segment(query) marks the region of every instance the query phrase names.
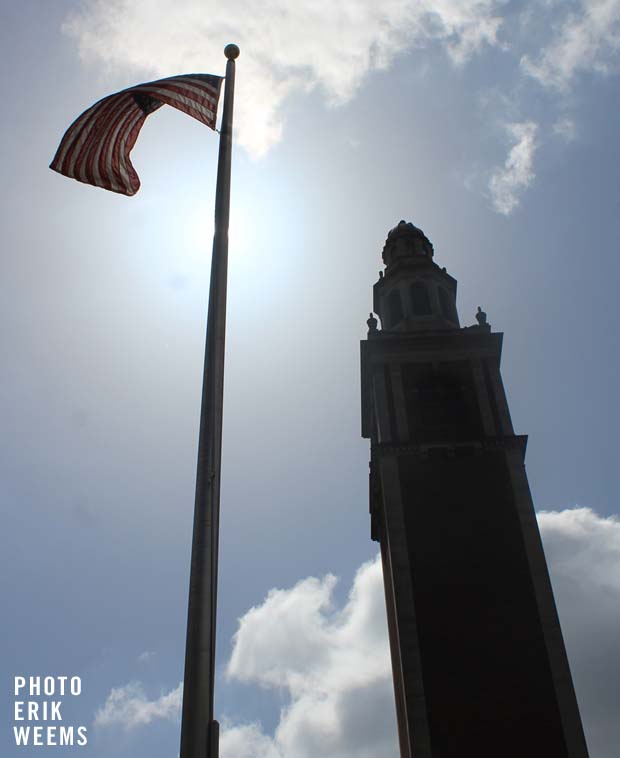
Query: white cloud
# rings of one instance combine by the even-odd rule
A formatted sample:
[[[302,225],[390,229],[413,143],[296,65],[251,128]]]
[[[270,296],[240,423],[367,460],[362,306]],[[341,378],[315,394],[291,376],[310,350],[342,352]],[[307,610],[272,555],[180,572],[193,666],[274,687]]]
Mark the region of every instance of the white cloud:
[[[221,724],[220,751],[222,758],[284,758],[270,736],[264,734],[259,724],[234,725],[226,721]]]
[[[565,117],[556,120],[553,126],[553,130],[555,134],[563,139],[567,142],[571,142],[576,139],[577,133],[577,129],[575,123],[572,119]]]
[[[131,730],[137,727],[146,725],[155,720],[179,720],[182,702],[182,684],[170,692],[162,694],[154,700],[149,700],[140,683],[131,681],[129,684],[111,690],[104,705],[95,713],[94,726],[99,727],[119,726],[127,730]]]
[[[554,580],[562,582],[568,580],[589,592],[594,588],[620,594],[620,520],[615,516],[605,518],[599,517],[591,508],[575,508],[561,511],[543,511],[538,514],[538,520],[549,561],[552,565]]]
[[[77,41],[81,57],[137,78],[194,71],[221,72],[224,68],[223,46],[230,41],[238,42],[242,52],[237,83],[236,120],[240,143],[257,156],[279,140],[283,129],[281,106],[292,91],[306,91],[320,87],[330,103],[342,103],[352,97],[370,71],[387,68],[398,54],[433,41],[442,42],[455,63],[462,63],[485,45],[498,45],[497,35],[501,22],[498,12],[506,0],[388,0],[379,4],[371,0],[350,0],[346,3],[335,3],[330,0],[300,0],[292,4],[286,0],[257,3],[246,0],[232,0],[225,4],[195,0],[82,0],[81,7],[70,14],[62,28]]]
[[[558,512],[540,512],[538,518],[551,575],[557,604],[591,756],[595,758],[617,758],[617,747],[620,743],[620,726],[617,715],[618,703],[620,699],[620,658],[618,654],[618,630],[620,626],[620,520],[616,517],[603,518],[588,508],[577,508]]]
[[[308,758],[323,754],[336,758],[374,758],[378,756],[397,756],[395,716],[380,562],[378,558],[360,567],[347,602],[342,609],[333,609],[332,598],[335,580],[331,575],[321,580],[310,577],[288,590],[272,590],[262,605],[251,609],[241,618],[228,668],[228,676],[236,680],[287,691],[291,701],[283,711],[270,745],[274,755],[290,758]],[[222,758],[232,758],[245,752],[235,752],[229,745],[229,740],[240,740],[239,727],[229,727],[222,737]],[[251,742],[266,737],[254,727],[248,735]]]
[[[505,128],[514,141],[503,166],[494,172],[489,182],[489,188],[494,208],[503,215],[510,215],[519,205],[521,193],[530,186],[535,176],[533,169],[533,157],[537,147],[536,136],[538,129],[537,124],[531,121],[507,124]]]
[[[137,661],[141,663],[146,663],[152,659],[155,655],[156,654],[152,651],[144,651],[138,656]]]
[[[566,90],[576,74],[583,71],[606,73],[617,65],[617,54],[620,47],[620,0],[581,0],[579,4],[579,12],[568,11],[550,43],[535,61],[525,55],[521,60],[522,69],[545,86]]]
[[[321,580],[311,577],[286,590],[272,590],[263,603],[250,609],[240,620],[226,674],[231,679],[281,691],[289,697],[273,735],[266,734],[259,723],[238,724],[222,719],[220,751],[222,758],[316,758],[317,754],[338,758],[397,758],[398,750],[381,569],[379,558],[360,567],[347,602],[340,608],[333,606],[334,577],[328,575]],[[617,652],[617,631],[620,626],[620,520],[614,517],[604,518],[584,507],[538,514],[538,519],[592,758],[616,758],[615,746],[620,743],[620,727],[616,712],[619,693],[620,661]],[[179,719],[182,695],[182,686],[150,702],[139,684],[135,683],[113,690],[94,721],[99,726],[119,726],[129,729],[159,719]]]

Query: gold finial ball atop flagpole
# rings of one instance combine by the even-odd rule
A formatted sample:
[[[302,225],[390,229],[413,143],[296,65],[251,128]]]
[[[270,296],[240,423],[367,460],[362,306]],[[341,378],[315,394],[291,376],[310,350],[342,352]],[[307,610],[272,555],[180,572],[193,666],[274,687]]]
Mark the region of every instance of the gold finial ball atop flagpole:
[[[224,53],[227,59],[232,60],[236,59],[240,55],[240,51],[239,47],[235,44],[229,44],[224,48]]]

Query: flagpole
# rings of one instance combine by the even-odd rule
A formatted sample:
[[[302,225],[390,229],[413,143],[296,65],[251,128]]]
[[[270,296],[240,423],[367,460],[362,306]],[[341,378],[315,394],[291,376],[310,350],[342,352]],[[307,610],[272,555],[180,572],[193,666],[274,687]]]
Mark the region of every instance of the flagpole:
[[[200,423],[190,577],[181,735],[180,758],[219,758],[219,724],[214,718],[214,695],[218,554],[225,335],[232,129],[235,64],[240,48],[230,43],[223,51],[227,59],[223,112],[220,135],[215,208],[215,216]]]

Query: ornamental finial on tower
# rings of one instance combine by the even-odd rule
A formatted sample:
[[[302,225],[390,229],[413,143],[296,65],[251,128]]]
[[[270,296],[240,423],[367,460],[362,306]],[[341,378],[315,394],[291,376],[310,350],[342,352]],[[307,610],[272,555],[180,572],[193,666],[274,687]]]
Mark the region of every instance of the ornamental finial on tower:
[[[386,266],[387,266],[399,259],[413,257],[429,260],[433,259],[433,246],[422,230],[413,225],[412,223],[401,220],[388,234],[382,253],[383,260]]]

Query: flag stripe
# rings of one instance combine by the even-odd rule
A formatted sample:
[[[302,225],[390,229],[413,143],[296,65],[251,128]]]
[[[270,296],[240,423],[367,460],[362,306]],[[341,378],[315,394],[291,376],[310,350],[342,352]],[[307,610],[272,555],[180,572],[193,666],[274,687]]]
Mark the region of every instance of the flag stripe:
[[[90,121],[87,127],[88,131],[83,141],[78,140],[75,150],[69,158],[68,170],[75,175],[80,181],[89,182],[88,176],[92,174],[92,168],[89,162],[94,148],[101,140],[105,140],[105,136],[110,133],[110,124],[116,115],[125,117],[130,110],[128,99],[126,103],[119,102],[119,107],[117,111],[108,107],[102,111],[97,119]]]
[[[104,176],[108,173],[106,166],[106,156],[110,145],[115,139],[122,124],[122,121],[125,115],[125,110],[122,110],[117,114],[110,108],[110,117],[102,131],[105,135],[104,139],[99,141],[92,157],[92,178],[91,183],[100,186]]]
[[[179,77],[172,77],[174,78],[145,83],[132,88],[138,91],[145,87],[156,87],[163,91],[167,89],[185,90],[189,92],[192,92],[200,98],[210,99],[216,102],[218,98],[218,90],[204,84],[200,80],[189,78],[183,80]]]
[[[118,117],[111,123],[96,164],[93,168],[93,175],[99,174],[98,180],[92,183],[98,185],[102,184],[107,188],[107,183],[113,180],[114,176],[114,163],[112,159],[112,154],[114,151],[114,147],[121,138],[119,135],[124,134],[128,120],[132,116],[142,120],[141,123],[145,120],[145,115],[141,110],[133,108],[129,97],[126,106],[118,112]]]
[[[198,98],[186,90],[175,90],[171,88],[162,89],[157,87],[143,87],[141,90],[154,96],[166,103],[179,109],[206,123],[213,119],[214,115],[211,101],[203,98]]]
[[[132,189],[133,195],[139,189],[140,181],[138,176],[129,158],[129,153],[133,147],[137,139],[140,130],[144,122],[145,118],[144,114],[140,113],[128,119],[128,128],[124,132],[120,144],[116,142],[114,153],[115,159],[118,151],[118,161],[114,161],[113,171],[112,176],[118,180],[119,186],[128,186]]]
[[[77,180],[127,195],[133,195],[139,188],[140,182],[129,156],[147,116],[165,104],[176,108],[214,129],[222,78],[204,74],[190,74],[144,83],[103,98],[78,117],[67,130],[50,165],[52,169]]]
[[[167,91],[185,93],[189,96],[193,96],[198,101],[213,105],[217,104],[218,93],[202,86],[197,82],[193,82],[189,80],[181,82],[177,81],[162,80],[162,82],[156,82],[139,85],[138,91],[143,91],[147,88],[154,88],[163,93]]]
[[[112,164],[109,160],[108,152],[113,151],[115,145],[125,130],[128,119],[137,115],[128,102],[115,116],[115,118],[110,122],[101,146],[101,151],[96,160],[94,155],[90,169],[92,176],[92,183],[98,185],[108,188],[113,177]],[[90,179],[83,179],[90,182]]]
[[[99,103],[101,107],[95,106],[88,118],[73,131],[71,137],[65,157],[62,170],[70,176],[77,172],[76,166],[79,165],[80,161],[85,159],[89,145],[93,138],[107,122],[110,116],[114,115],[114,111],[109,109],[109,97]]]
[[[91,117],[95,117],[105,106],[104,101],[99,101],[93,108],[86,112],[70,127],[62,141],[55,159],[60,166],[64,167],[69,154],[74,148],[76,141],[80,139],[80,131],[85,128],[84,139],[85,139],[89,130],[88,122]]]
[[[96,178],[98,171],[99,157],[107,148],[109,144],[114,138],[118,131],[118,125],[126,116],[127,112],[131,112],[128,98],[126,103],[117,111],[107,107],[105,115],[101,115],[100,122],[91,133],[82,150],[74,156],[74,163],[82,167],[80,174],[81,181],[97,184]]]

